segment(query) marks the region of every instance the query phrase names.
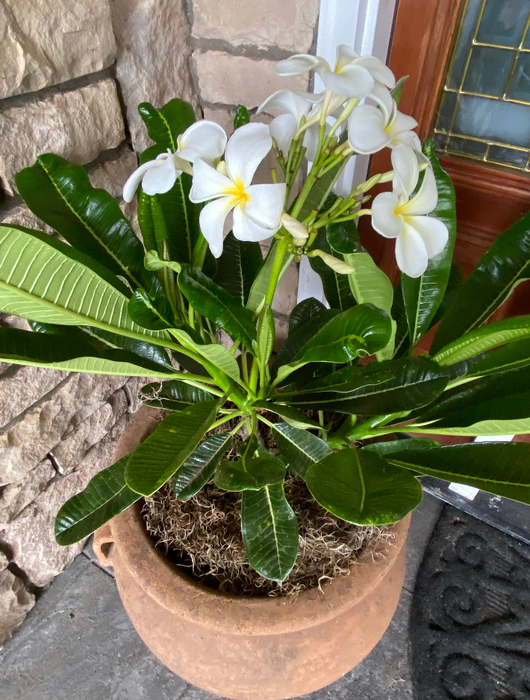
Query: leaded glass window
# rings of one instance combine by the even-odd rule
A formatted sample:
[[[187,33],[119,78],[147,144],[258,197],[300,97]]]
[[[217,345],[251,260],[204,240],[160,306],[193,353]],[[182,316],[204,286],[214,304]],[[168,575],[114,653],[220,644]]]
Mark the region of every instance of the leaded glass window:
[[[435,138],[438,148],[442,151],[530,172],[530,0],[466,0],[459,33],[452,56],[435,126]]]

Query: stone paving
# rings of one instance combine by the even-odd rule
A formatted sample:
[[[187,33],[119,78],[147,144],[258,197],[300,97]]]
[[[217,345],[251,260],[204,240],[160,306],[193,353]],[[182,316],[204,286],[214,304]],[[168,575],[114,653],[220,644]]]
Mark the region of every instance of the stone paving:
[[[89,547],[76,559],[70,568],[56,578],[46,592],[42,595],[22,626],[0,652],[0,700],[216,700],[213,696],[187,683],[170,672],[152,655],[137,635],[121,604],[111,572],[99,568]],[[430,535],[441,509],[440,501],[426,495],[421,505],[413,515],[408,544],[408,568],[405,584],[397,612],[386,634],[369,656],[355,669],[334,684],[304,697],[305,700],[412,700],[412,694],[408,625],[412,594],[417,570]]]

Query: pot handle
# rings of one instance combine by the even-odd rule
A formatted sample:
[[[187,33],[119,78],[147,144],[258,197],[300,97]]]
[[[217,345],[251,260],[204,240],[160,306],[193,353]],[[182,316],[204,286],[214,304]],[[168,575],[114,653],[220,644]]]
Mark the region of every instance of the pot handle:
[[[103,566],[113,566],[112,554],[115,546],[113,539],[112,530],[110,523],[106,523],[96,531],[94,535],[93,548],[99,562]]]

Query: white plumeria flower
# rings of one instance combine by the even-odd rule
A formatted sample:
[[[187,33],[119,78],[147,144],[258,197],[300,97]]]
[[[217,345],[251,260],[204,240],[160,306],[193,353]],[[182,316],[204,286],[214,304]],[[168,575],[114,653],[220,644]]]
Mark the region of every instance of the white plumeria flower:
[[[437,206],[438,196],[436,182],[432,169],[427,168],[419,192],[411,197],[418,183],[420,172],[418,160],[414,151],[406,145],[398,145],[392,152],[392,162],[395,174],[392,192],[381,193],[375,197],[372,207],[372,224],[374,229],[384,237],[396,239],[396,260],[401,271],[415,279],[425,272],[429,260],[442,252],[448,242],[448,229],[442,221],[436,218],[427,216]]]
[[[351,147],[359,154],[373,154],[386,147],[393,148],[400,144],[404,144],[421,154],[421,143],[417,134],[411,131],[419,125],[415,119],[398,111],[396,102],[391,96],[389,91],[382,85],[377,82],[369,96],[378,103],[379,108],[373,105],[363,104],[354,109],[348,120],[348,140]]]
[[[210,201],[202,210],[200,216],[200,226],[214,256],[218,257],[222,254],[225,224],[229,214],[233,211],[233,233],[236,238],[243,241],[262,241],[279,231],[286,193],[285,183],[251,185],[254,174],[259,165],[272,148],[272,139],[267,124],[251,123],[237,129],[228,142],[225,155],[226,175],[199,159],[195,160],[190,200],[195,203]]]
[[[275,140],[283,155],[287,156],[293,139],[300,125],[302,118],[308,116],[310,112],[315,113],[321,109],[324,98],[323,94],[317,95],[306,93],[298,93],[284,89],[274,93],[261,104],[257,111],[258,114],[267,109],[280,110],[287,112],[274,118],[269,126],[271,135]],[[318,140],[318,125],[306,129],[302,145],[307,148],[306,155],[310,162],[315,157]]]
[[[314,69],[319,74],[328,90],[346,98],[362,99],[372,91],[376,80],[391,88],[395,87],[395,78],[391,70],[378,59],[372,56],[359,56],[350,48],[345,45],[338,45],[337,50],[335,67],[333,71],[327,61],[323,58],[306,54],[298,54],[275,64],[276,71],[279,75],[286,76],[297,75]]]
[[[303,224],[296,219],[285,212],[281,215],[281,222],[284,228],[292,235],[295,246],[299,247],[304,246],[308,239],[309,235],[308,231],[303,225]]]
[[[177,137],[177,151],[172,154],[170,150],[166,153],[160,154],[157,158],[142,165],[131,175],[124,186],[123,197],[126,202],[131,202],[141,181],[144,192],[149,195],[166,193],[171,189],[182,172],[192,173],[190,164],[199,158],[207,162],[212,162],[221,157],[226,145],[227,137],[222,127],[213,122],[205,120],[199,120]]]

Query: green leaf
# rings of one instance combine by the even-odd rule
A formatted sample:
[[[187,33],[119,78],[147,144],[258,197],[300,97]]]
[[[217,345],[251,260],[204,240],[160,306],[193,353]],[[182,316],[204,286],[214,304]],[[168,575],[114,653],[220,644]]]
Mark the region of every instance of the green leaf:
[[[140,394],[143,403],[161,409],[173,411],[180,411],[191,405],[198,403],[212,400],[212,395],[205,390],[188,384],[180,379],[175,379],[162,382],[155,382],[142,387]]]
[[[86,334],[76,329],[64,329],[62,334],[48,334],[36,333],[13,328],[0,328],[0,358],[5,361],[25,365],[99,374],[147,377],[156,377],[175,374],[175,370],[165,365],[159,365],[131,352],[119,349],[110,349],[102,344],[90,344]]]
[[[300,363],[317,362],[327,362],[344,363],[361,356],[371,355],[385,347],[390,338],[392,328],[390,319],[385,312],[369,304],[362,304],[354,307],[337,315],[322,328],[298,352],[292,361]]]
[[[217,260],[218,265],[217,272],[213,281],[243,305],[247,303],[251,288],[263,263],[263,258],[260,243],[238,241],[231,231],[224,240],[223,255]]]
[[[177,149],[177,137],[195,122],[195,116],[193,108],[190,104],[180,99],[176,98],[171,100],[160,108],[156,108],[147,102],[141,103],[138,107],[138,112],[146,125],[149,136],[156,144],[165,150],[169,148],[174,153]]]
[[[305,478],[306,471],[310,465],[318,462],[333,452],[326,442],[306,430],[302,430],[285,423],[275,423],[271,429],[279,450],[282,455],[288,463],[291,470],[301,478]]]
[[[435,353],[459,337],[481,326],[509,296],[517,284],[530,277],[530,212],[497,238],[484,255],[480,263],[467,280],[458,290],[442,321],[441,325],[434,339],[431,352]]]
[[[346,449],[328,456],[321,461],[309,467],[306,476],[306,483],[315,500],[328,511],[345,521],[361,525],[381,525],[398,522],[421,502],[422,494],[421,486],[414,476],[395,467],[372,451]]]
[[[174,478],[172,487],[175,495],[180,501],[185,501],[197,494],[212,477],[219,463],[232,444],[232,435],[228,433],[219,433],[205,439],[191,454],[177,472]]]
[[[146,330],[131,321],[127,313],[128,299],[109,283],[75,258],[79,255],[70,256],[70,247],[66,245],[57,246],[58,240],[52,246],[32,233],[10,227],[0,226],[0,249],[2,253],[0,260],[0,307],[3,311],[36,321],[66,325],[93,326],[112,333],[118,333],[141,341],[150,340],[161,343],[167,337],[165,333]]]
[[[481,328],[469,332],[445,346],[432,358],[441,365],[452,365],[504,344],[530,337],[530,316],[519,316],[491,323]]]
[[[173,413],[166,417],[153,434],[144,441],[131,455],[126,467],[125,474],[127,485],[132,489],[145,496],[150,496],[168,481],[196,448],[214,420],[220,403],[216,400],[194,404],[177,413]]]
[[[355,301],[349,286],[348,275],[339,274],[333,270],[319,257],[312,257],[308,259],[312,268],[321,278],[326,299],[332,309],[337,309],[343,311],[350,308],[355,305]],[[327,253],[332,254],[331,249],[324,233],[320,232],[316,238],[313,247]],[[336,253],[336,257],[343,259],[342,255]]]
[[[85,326],[79,330],[92,336],[102,343],[108,348],[114,348],[128,351],[145,360],[152,364],[160,365],[165,369],[171,371],[175,369],[169,360],[168,355],[166,350],[158,345],[153,344],[145,341],[131,338],[99,329]],[[61,331],[67,330],[60,326],[54,327]],[[34,330],[35,322],[30,322]],[[136,363],[141,362],[137,357]]]
[[[308,322],[314,316],[323,311],[327,311],[324,304],[313,297],[309,297],[296,305],[292,311],[289,320],[289,336]]]
[[[344,260],[354,268],[356,271],[347,275],[351,290],[357,304],[370,303],[386,312],[391,319],[394,290],[389,278],[374,262],[371,256],[366,251],[350,254],[344,255]],[[387,345],[377,353],[378,361],[390,360],[394,353],[396,323],[392,320],[392,334]]]
[[[128,312],[131,319],[141,327],[151,330],[161,330],[174,327],[175,323],[169,302],[164,295],[158,295],[156,300],[152,300],[144,290],[140,289],[135,291],[128,303]]]
[[[394,289],[394,296],[391,317],[395,320],[396,326],[396,330],[394,344],[394,357],[398,358],[406,355],[410,347],[408,327],[404,303],[402,285],[402,277]]]
[[[451,391],[417,420],[418,424],[434,420],[438,421],[428,426],[429,432],[442,434],[450,427],[450,434],[466,435],[487,434],[482,422],[488,422],[492,435],[496,434],[525,433],[530,426],[530,368],[526,367],[494,376],[483,378],[456,388]],[[506,430],[508,422],[516,430]],[[412,432],[416,432],[416,428],[411,428]]]
[[[365,445],[360,448],[363,450],[372,451],[383,457],[387,455],[406,450],[424,449],[426,448],[439,446],[438,442],[434,440],[425,438],[406,438],[404,439],[391,440],[383,442],[376,442]]]
[[[308,387],[287,399],[291,405],[302,407],[356,414],[383,415],[413,410],[431,403],[443,392],[449,380],[448,373],[434,362],[421,358],[404,358],[381,363],[371,363],[363,367],[346,367],[312,383]]]
[[[282,366],[289,364],[303,347],[323,328],[340,313],[336,309],[325,309],[311,316],[305,323],[301,323],[295,326],[289,334],[288,338],[280,349],[275,358],[271,367],[271,374],[274,378]]]
[[[248,110],[245,106],[239,104],[237,105],[236,114],[234,120],[234,130],[236,130],[240,127],[249,123],[250,121],[250,116]]]
[[[129,456],[125,456],[113,465],[95,475],[88,484],[85,490],[69,499],[60,509],[55,519],[55,537],[58,544],[64,546],[73,544],[87,537],[116,515],[126,509],[140,498],[140,494],[133,491],[126,485],[124,473]]]
[[[275,337],[275,325],[273,313],[270,305],[266,304],[262,309],[258,318],[257,331],[257,338],[255,346],[255,353],[259,363],[259,369],[261,376],[269,376],[269,361],[272,354]]]
[[[141,287],[150,292],[157,291],[159,284],[155,276],[143,267],[144,250],[132,227],[121,211],[119,205],[107,191],[92,187],[85,169],[81,166],[72,164],[59,156],[52,154],[45,154],[38,157],[35,165],[19,172],[15,178],[18,190],[30,209],[43,221],[53,228],[78,250],[96,260],[115,274],[127,279],[134,288]]]
[[[296,218],[301,221],[305,220],[314,209],[321,210],[324,206],[341,171],[341,164],[331,169],[325,174],[317,180],[316,184],[311,189],[299,213]],[[319,244],[317,247],[322,249]]]
[[[254,281],[251,288],[246,305],[246,308],[252,312],[256,317],[263,307],[274,263],[277,241],[273,240],[267,256],[264,263],[261,268]],[[281,280],[285,272],[294,258],[292,254],[287,254],[284,259],[278,281]]]
[[[261,575],[271,580],[283,581],[287,577],[295,563],[298,551],[298,525],[296,517],[285,497],[283,484],[273,484],[256,491],[244,491],[242,499],[242,533],[244,546],[250,565]]]
[[[510,499],[530,504],[530,443],[475,443],[469,444],[434,447],[423,450],[407,450],[393,454],[386,458],[398,467],[452,482],[462,483]]]
[[[288,424],[296,428],[304,429],[305,428],[320,428],[319,424],[309,418],[301,411],[292,407],[279,404],[273,401],[261,400],[253,403],[253,407],[264,409],[282,417]]]
[[[173,260],[183,263],[191,263],[194,247],[200,234],[199,220],[200,206],[191,202],[189,198],[189,194],[191,187],[191,176],[183,172],[169,192],[151,196],[142,191],[138,198],[138,219],[147,250],[158,250],[161,254],[163,249],[162,245],[163,241],[167,241],[170,256]]]
[[[181,273],[182,265],[178,262],[161,259],[156,250],[151,250],[146,253],[144,260],[144,264],[147,270],[157,271],[168,268],[177,273]]]
[[[256,339],[256,330],[251,311],[243,307],[241,303],[199,270],[187,265],[183,265],[182,270],[178,277],[179,288],[195,310],[202,315],[211,320],[220,328],[224,329],[231,337],[240,341],[252,352],[252,341]]]
[[[238,364],[234,356],[230,353],[228,349],[219,344],[212,344],[202,345],[194,342],[188,333],[179,329],[175,329],[172,334],[185,346],[192,349],[217,368],[236,381],[240,380],[240,373]]]
[[[450,177],[441,167],[435,151],[435,143],[431,140],[424,142],[423,151],[431,163],[436,180],[438,192],[438,204],[430,215],[439,219],[447,226],[449,233],[449,240],[443,251],[438,255],[430,260],[425,273],[420,277],[415,279],[403,274],[401,279],[409,330],[410,346],[415,347],[420,339],[428,330],[435,315],[443,300],[450,276],[453,253],[456,237],[456,197],[453,183]]]
[[[401,100],[403,90],[405,83],[410,76],[407,75],[400,78],[397,82],[395,86],[391,91],[391,95],[395,101],[398,107]]]
[[[214,482],[217,487],[232,492],[251,490],[258,490],[266,486],[283,482],[286,471],[286,467],[282,460],[267,453],[267,455],[254,457],[249,459],[245,457],[238,461],[223,461],[217,468],[214,478]]]
[[[359,235],[355,221],[350,221],[331,224],[326,228],[326,237],[329,244],[334,251],[343,255],[362,252],[366,252],[360,241]]]
[[[501,373],[515,369],[522,368],[530,365],[530,338],[510,343],[489,354],[474,365],[467,375],[478,377]]]

